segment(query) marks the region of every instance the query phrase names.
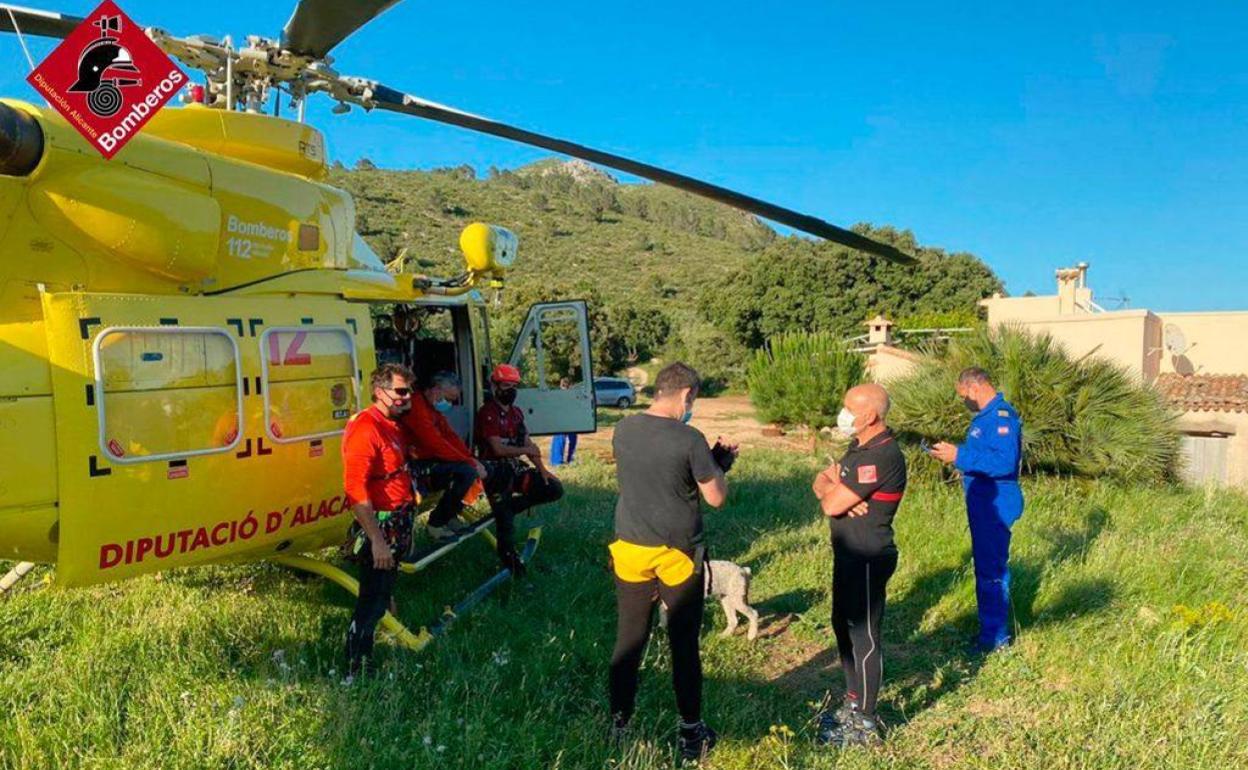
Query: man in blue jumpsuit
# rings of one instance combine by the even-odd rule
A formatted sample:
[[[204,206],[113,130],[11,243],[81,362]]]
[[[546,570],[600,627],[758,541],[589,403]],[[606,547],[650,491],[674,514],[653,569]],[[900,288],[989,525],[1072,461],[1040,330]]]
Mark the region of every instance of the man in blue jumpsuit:
[[[978,368],[968,368],[960,373],[956,392],[974,415],[964,444],[957,446],[942,442],[931,448],[931,455],[944,463],[951,463],[961,472],[970,526],[980,627],[974,646],[980,652],[990,652],[1011,643],[1009,620],[1009,590],[1010,578],[1008,559],[1012,525],[1022,516],[1023,500],[1018,481],[1022,445],[1021,424],[1017,411],[998,392],[985,371]]]

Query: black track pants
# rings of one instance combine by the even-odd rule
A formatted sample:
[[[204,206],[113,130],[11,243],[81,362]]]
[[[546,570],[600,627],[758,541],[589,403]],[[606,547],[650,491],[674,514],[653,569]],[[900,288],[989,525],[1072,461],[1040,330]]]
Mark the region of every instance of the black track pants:
[[[864,715],[874,715],[882,676],[881,622],[884,612],[887,582],[896,569],[898,558],[896,553],[866,558],[838,554],[834,555],[832,622],[849,697],[857,700]]]
[[[445,490],[437,505],[430,514],[428,521],[429,526],[444,526],[454,517],[459,515],[463,509],[463,499],[478,478],[475,467],[468,462],[442,462],[418,461],[417,467],[420,473],[427,475],[430,492]]]
[[[371,559],[360,565],[359,595],[346,640],[346,651],[349,673],[353,674],[359,671],[365,658],[371,657],[376,626],[387,611],[398,574],[398,569],[381,570],[372,566]]]
[[[631,718],[635,705],[640,664],[650,632],[655,601],[660,598],[668,607],[668,635],[672,662],[673,684],[680,716],[687,724],[701,720],[702,673],[699,650],[699,636],[703,615],[703,573],[699,568],[684,582],[671,587],[656,579],[645,582],[627,582],[615,577],[618,615],[617,638],[611,662],[609,680],[611,714],[621,723]]]
[[[495,521],[496,533],[500,546],[514,545],[514,517],[534,506],[559,500],[565,494],[562,485],[558,480],[547,480],[534,468],[518,468],[516,464],[506,461],[486,461],[487,475],[485,486]]]

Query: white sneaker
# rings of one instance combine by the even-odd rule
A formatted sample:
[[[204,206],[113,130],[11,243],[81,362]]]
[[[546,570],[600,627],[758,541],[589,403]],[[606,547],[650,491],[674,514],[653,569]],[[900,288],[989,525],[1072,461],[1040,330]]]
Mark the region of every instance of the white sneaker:
[[[443,526],[427,525],[427,531],[434,540],[441,542],[451,541],[456,540],[468,533],[471,529],[470,525],[460,517],[453,517]]]

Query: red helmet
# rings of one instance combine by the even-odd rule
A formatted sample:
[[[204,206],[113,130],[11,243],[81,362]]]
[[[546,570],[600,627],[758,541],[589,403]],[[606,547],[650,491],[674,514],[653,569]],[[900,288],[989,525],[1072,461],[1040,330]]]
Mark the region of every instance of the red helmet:
[[[496,366],[493,370],[490,377],[491,381],[495,383],[509,383],[518,385],[521,381],[521,374],[518,368],[510,364],[503,363]]]

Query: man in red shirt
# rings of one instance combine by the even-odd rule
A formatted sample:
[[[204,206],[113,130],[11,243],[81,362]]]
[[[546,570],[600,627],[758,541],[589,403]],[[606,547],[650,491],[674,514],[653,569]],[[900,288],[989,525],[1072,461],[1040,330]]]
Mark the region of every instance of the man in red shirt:
[[[564,495],[560,481],[545,467],[540,450],[529,437],[522,411],[514,405],[521,376],[517,367],[507,364],[497,365],[491,375],[492,390],[489,398],[476,414],[475,435],[479,456],[488,470],[485,487],[495,514],[499,554],[505,565],[521,573],[523,568],[514,548],[514,516],[535,505],[556,501]]]
[[[477,460],[448,422],[446,415],[460,398],[461,384],[457,375],[447,370],[434,374],[412,400],[412,409],[400,420],[414,460],[412,466],[422,485],[422,491],[444,491],[439,503],[430,514],[428,521],[429,534],[436,540],[451,540],[463,534],[471,527],[460,516],[464,498],[477,480],[484,480],[487,474],[485,466]]]
[[[407,465],[408,454],[406,441],[397,422],[410,410],[413,374],[405,366],[385,363],[371,374],[372,405],[354,416],[347,425],[342,442],[345,491],[355,519],[347,540],[351,558],[359,563],[360,573],[358,598],[346,641],[348,672],[353,675],[362,670],[365,659],[371,656],[375,629],[388,608],[397,575],[397,561],[410,547],[414,507],[412,482]]]

